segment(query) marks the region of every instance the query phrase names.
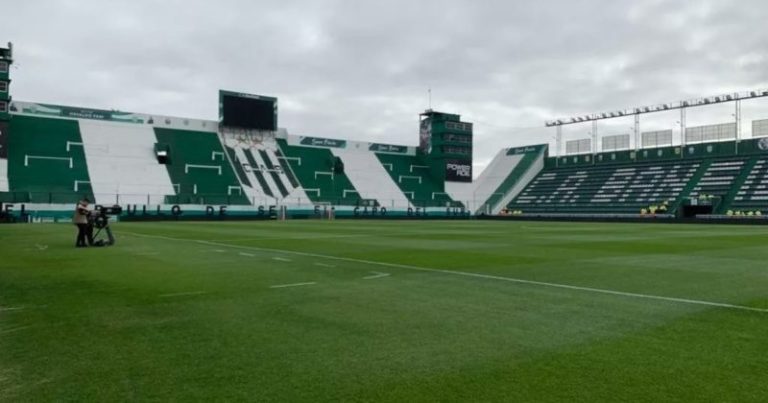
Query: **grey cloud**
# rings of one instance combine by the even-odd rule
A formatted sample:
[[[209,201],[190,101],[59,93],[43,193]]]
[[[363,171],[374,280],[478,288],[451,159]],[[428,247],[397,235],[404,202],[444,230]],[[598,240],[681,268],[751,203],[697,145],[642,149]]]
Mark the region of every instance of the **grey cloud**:
[[[766,68],[768,35],[762,24],[768,19],[768,4],[755,0],[725,2],[710,0],[639,1],[627,2],[589,0],[522,2],[500,1],[333,1],[311,2],[267,1],[64,1],[42,0],[14,2],[3,7],[11,17],[0,29],[0,40],[16,42],[19,67],[14,73],[13,95],[19,99],[205,118],[215,118],[217,89],[224,88],[274,95],[281,99],[281,124],[294,133],[410,144],[417,143],[417,114],[427,106],[427,88],[433,88],[434,108],[459,113],[476,122],[476,161],[481,165],[503,147],[550,142],[554,131],[542,128],[544,119],[629,107],[768,85]],[[625,122],[606,123],[605,133],[624,130]],[[666,125],[672,117],[649,118],[649,124]],[[574,127],[573,136],[583,136],[589,127]]]

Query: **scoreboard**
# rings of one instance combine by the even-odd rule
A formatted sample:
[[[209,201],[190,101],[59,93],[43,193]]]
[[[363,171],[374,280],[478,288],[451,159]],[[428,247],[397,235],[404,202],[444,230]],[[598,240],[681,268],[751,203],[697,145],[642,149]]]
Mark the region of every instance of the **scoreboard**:
[[[259,95],[233,92],[220,90],[219,95],[219,121],[223,126],[237,128],[254,130],[277,131],[277,98]]]

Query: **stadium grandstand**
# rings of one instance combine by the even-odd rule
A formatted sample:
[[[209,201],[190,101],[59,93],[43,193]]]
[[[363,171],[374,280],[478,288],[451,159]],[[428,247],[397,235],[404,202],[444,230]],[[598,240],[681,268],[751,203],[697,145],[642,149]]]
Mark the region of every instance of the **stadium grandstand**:
[[[150,212],[182,211],[189,217],[227,209],[230,215],[257,216],[284,211],[286,216],[307,217],[333,212],[333,216],[469,216],[642,218],[747,217],[758,219],[768,207],[768,119],[752,121],[752,138],[742,138],[740,102],[768,95],[768,91],[754,91],[552,121],[545,124],[557,130],[555,153],[545,144],[502,148],[479,175],[473,175],[473,123],[463,121],[460,115],[427,110],[420,117],[418,145],[381,144],[342,139],[296,135],[278,126],[277,98],[220,90],[218,121],[76,107],[13,100],[9,68],[13,61],[11,46],[0,51],[0,201],[15,220],[42,220],[66,217],[72,204],[84,196],[101,205],[123,205],[126,216]],[[685,111],[699,106],[730,102],[736,104],[735,122],[685,128]],[[671,130],[641,132],[640,119],[644,114],[680,110],[680,139],[675,145]],[[631,148],[630,134],[597,137],[598,121],[633,116],[635,137]],[[561,152],[563,125],[592,123],[592,138],[567,141],[565,153]]]

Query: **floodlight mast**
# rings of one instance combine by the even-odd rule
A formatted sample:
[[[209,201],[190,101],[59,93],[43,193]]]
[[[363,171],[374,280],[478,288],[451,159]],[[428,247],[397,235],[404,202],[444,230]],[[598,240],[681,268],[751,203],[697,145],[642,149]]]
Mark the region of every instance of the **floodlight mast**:
[[[735,101],[735,111],[734,115],[736,127],[736,131],[735,136],[736,134],[735,149],[736,153],[738,153],[738,149],[739,143],[741,136],[741,131],[742,127],[741,122],[741,99]]]
[[[635,151],[639,150],[640,146],[640,121],[639,114],[634,114],[634,126],[633,130],[634,136],[634,145]]]
[[[680,109],[680,115],[681,145],[686,145],[685,133],[686,127],[686,108],[695,107],[731,102],[735,102],[736,143],[740,142],[741,120],[741,100],[768,97],[768,89],[762,89],[738,93],[734,93],[686,100],[669,103],[646,106],[616,111],[591,114],[545,121],[545,127],[557,127],[557,141],[558,145],[557,156],[561,155],[562,132],[561,126],[587,122],[593,122],[593,153],[597,153],[596,129],[597,121],[635,115],[635,148],[638,149],[639,123],[640,115],[650,113]]]

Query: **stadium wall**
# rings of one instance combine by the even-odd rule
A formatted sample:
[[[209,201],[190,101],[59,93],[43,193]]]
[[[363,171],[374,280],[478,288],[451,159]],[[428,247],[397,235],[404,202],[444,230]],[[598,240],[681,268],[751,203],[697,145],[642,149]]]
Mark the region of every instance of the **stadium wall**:
[[[209,216],[212,212],[228,211],[228,217],[269,216],[269,211],[282,207],[295,216],[315,216],[320,211],[332,208],[340,216],[358,217],[367,216],[415,217],[435,214],[448,217],[467,215],[467,210],[444,195],[443,183],[430,184],[431,197],[420,200],[396,183],[390,171],[394,164],[383,162],[388,156],[410,162],[406,169],[413,171],[419,164],[416,147],[290,135],[283,129],[256,137],[248,132],[244,143],[242,134],[219,131],[217,122],[212,121],[14,101],[7,133],[9,162],[1,168],[0,199],[5,209],[26,219],[64,219],[69,217],[71,205],[84,196],[100,205],[122,205],[127,215],[163,216],[182,211],[185,216]],[[167,163],[160,164],[155,153],[159,149],[168,150]],[[313,162],[324,167],[308,172],[302,172],[318,154],[322,158]],[[428,178],[419,178],[419,182],[429,183]]]
[[[66,217],[71,204],[83,196],[103,205],[121,204],[127,212],[163,216],[181,210],[185,216],[204,216],[223,211],[227,217],[269,216],[268,211],[285,207],[290,214],[309,217],[331,208],[341,217],[438,215],[443,217],[500,213],[536,177],[544,172],[606,166],[644,166],[655,162],[705,161],[690,168],[692,177],[682,195],[707,193],[706,180],[717,172],[719,161],[739,157],[743,166],[732,178],[731,188],[723,190],[716,211],[724,213],[730,205],[751,207],[746,200],[761,200],[764,190],[755,178],[767,164],[760,158],[768,153],[768,138],[615,151],[549,158],[547,145],[502,149],[474,182],[462,183],[435,179],[429,161],[414,147],[289,134],[285,129],[267,132],[241,132],[219,129],[218,122],[183,118],[22,102],[11,104],[11,118],[0,139],[7,145],[0,156],[0,201],[15,211],[42,219],[45,215]],[[168,149],[168,163],[159,163],[156,150]]]

